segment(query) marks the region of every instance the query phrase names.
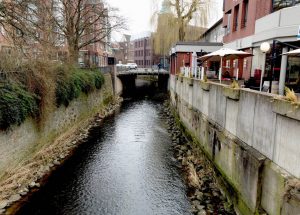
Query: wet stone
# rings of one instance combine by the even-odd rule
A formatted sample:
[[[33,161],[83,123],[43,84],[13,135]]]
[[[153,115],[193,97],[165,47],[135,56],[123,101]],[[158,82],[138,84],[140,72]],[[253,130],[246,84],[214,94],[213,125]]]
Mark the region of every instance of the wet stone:
[[[6,200],[2,200],[4,201],[0,201],[0,209],[3,209],[7,207],[8,205],[8,201]]]
[[[56,160],[52,163],[55,165],[60,165],[60,162]]]
[[[205,210],[202,210],[198,212],[197,215],[206,215],[207,214]]]
[[[15,202],[21,199],[21,195],[17,194],[14,195],[9,198],[9,202]]]

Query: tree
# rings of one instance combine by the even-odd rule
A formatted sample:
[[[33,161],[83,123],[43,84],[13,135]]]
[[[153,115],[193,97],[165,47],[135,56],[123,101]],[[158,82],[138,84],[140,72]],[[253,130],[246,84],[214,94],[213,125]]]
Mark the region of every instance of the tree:
[[[125,24],[124,19],[118,16],[116,9],[105,6],[102,0],[51,0],[20,0],[16,1],[8,1],[4,3],[4,21],[7,26],[7,30],[16,43],[21,44],[26,44],[26,47],[39,43],[37,47],[42,48],[42,52],[45,53],[52,47],[56,49],[59,47],[66,45],[68,52],[69,61],[72,63],[77,63],[80,49],[84,48],[91,44],[100,43],[107,44],[109,37],[113,30],[124,28]]]
[[[211,0],[164,0],[160,12],[155,12],[152,21],[157,20],[156,32],[154,34],[154,49],[156,54],[167,55],[173,43],[180,41],[185,41],[189,40],[192,41],[199,40],[201,35],[204,31],[207,24],[208,16],[208,9],[210,8]]]

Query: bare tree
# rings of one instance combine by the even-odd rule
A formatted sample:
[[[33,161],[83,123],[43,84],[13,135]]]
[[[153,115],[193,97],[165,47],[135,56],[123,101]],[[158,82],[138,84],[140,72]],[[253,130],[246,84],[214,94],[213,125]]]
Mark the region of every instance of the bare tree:
[[[101,0],[41,0],[21,0],[17,1],[8,1],[3,4],[4,21],[7,27],[7,31],[17,44],[25,44],[26,47],[31,46],[43,47],[41,52],[45,53],[52,47],[57,48],[66,46],[68,50],[70,63],[76,63],[79,55],[79,50],[91,44],[100,43],[107,44],[112,31],[124,28],[125,24],[124,19],[117,15],[117,10],[106,6]],[[35,45],[37,43],[40,45]]]

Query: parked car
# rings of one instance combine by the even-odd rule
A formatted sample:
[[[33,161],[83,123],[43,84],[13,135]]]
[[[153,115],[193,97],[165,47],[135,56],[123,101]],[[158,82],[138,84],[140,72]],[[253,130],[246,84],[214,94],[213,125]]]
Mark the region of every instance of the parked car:
[[[137,67],[138,67],[136,63],[127,63],[128,68],[131,69],[137,69]]]
[[[79,62],[78,65],[79,63],[79,68],[86,68],[87,67],[85,63],[83,62]]]

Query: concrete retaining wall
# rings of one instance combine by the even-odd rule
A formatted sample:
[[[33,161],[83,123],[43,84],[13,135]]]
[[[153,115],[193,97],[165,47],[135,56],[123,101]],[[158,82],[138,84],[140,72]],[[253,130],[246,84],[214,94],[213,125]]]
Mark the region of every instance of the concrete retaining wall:
[[[170,88],[171,100],[182,122],[212,161],[234,191],[233,197],[238,210],[243,214],[252,214],[264,211],[270,214],[295,214],[290,212],[299,210],[298,203],[289,210],[287,205],[291,205],[291,198],[287,198],[285,187],[287,180],[300,178],[300,111],[294,106],[283,100],[274,99],[271,95],[247,89],[234,90],[217,83],[204,83],[200,81],[176,76],[170,76]],[[291,195],[299,201],[296,197],[300,195],[299,191]]]
[[[88,96],[83,94],[77,99],[71,102],[68,107],[61,106],[47,115],[45,119],[39,124],[32,119],[27,119],[24,123],[19,126],[14,126],[6,132],[0,131],[0,176],[6,171],[8,171],[23,160],[28,158],[33,155],[35,151],[52,142],[56,137],[63,133],[69,128],[94,115],[99,108],[103,105],[103,101],[112,98],[113,94],[112,81],[110,75],[105,75],[105,83],[101,89],[90,94]]]

